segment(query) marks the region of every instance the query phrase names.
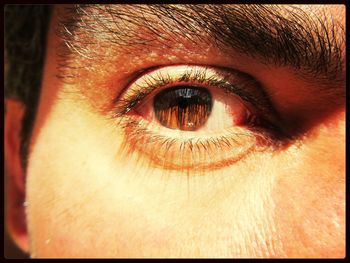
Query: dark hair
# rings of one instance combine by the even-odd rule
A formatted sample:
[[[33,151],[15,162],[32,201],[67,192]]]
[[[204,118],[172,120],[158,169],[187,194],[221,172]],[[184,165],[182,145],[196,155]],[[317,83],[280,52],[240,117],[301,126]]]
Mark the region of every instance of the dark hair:
[[[46,41],[51,11],[51,5],[6,5],[4,14],[5,22],[4,36],[5,42],[5,97],[15,99],[21,101],[25,107],[25,111],[22,122],[20,154],[23,168],[26,169],[27,164],[28,148],[30,138],[35,118],[40,95],[43,67],[45,55]]]

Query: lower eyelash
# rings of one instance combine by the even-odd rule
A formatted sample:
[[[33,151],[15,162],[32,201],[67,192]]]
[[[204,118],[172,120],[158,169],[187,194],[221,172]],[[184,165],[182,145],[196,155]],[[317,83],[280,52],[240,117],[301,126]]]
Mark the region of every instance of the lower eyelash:
[[[274,150],[280,146],[269,134],[261,131],[250,131],[245,128],[237,128],[227,131],[223,135],[215,137],[182,139],[167,137],[155,133],[149,123],[141,118],[125,116],[119,119],[119,125],[123,128],[124,136],[122,155],[128,160],[129,156],[136,153],[138,158],[147,158],[151,166],[165,170],[196,171],[200,172],[219,169],[235,163],[244,158],[253,152],[265,151],[269,149]]]

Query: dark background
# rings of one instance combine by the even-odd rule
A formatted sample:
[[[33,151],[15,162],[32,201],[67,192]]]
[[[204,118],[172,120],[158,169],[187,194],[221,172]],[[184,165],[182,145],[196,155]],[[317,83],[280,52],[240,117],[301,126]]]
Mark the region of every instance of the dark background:
[[[29,256],[21,251],[14,243],[7,233],[6,229],[3,230],[5,230],[4,237],[4,257],[7,258],[18,258],[22,259],[25,258],[29,258]]]

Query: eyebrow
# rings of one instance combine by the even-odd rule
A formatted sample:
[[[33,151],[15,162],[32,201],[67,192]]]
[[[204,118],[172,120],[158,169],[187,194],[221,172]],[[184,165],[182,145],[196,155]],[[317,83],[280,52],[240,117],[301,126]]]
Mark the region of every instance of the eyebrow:
[[[66,9],[66,13],[60,20],[60,25],[58,33],[63,42],[61,57],[67,58],[69,54],[74,54],[88,57],[95,40],[100,39],[121,48],[126,52],[142,47],[162,44],[166,46],[179,37],[195,43],[203,43],[214,44],[221,50],[234,50],[267,64],[290,67],[312,78],[336,85],[344,85],[345,68],[344,55],[345,32],[344,26],[327,17],[325,13],[314,15],[296,6],[248,5],[75,5],[74,7]],[[142,32],[135,30],[137,28],[143,28]],[[92,39],[89,35],[97,36]]]

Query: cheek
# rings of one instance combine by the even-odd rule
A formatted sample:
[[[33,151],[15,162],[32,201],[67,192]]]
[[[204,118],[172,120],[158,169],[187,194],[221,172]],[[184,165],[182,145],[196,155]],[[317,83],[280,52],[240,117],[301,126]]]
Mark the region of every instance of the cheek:
[[[27,186],[28,220],[31,237],[31,250],[35,256],[65,256],[70,257],[79,255],[92,256],[105,255],[118,248],[105,246],[107,242],[115,243],[114,239],[118,236],[116,232],[120,225],[120,211],[124,211],[125,202],[120,201],[124,189],[129,187],[128,182],[122,181],[123,176],[116,177],[118,169],[113,162],[115,157],[113,149],[117,149],[119,140],[106,129],[101,129],[106,125],[97,117],[78,110],[68,103],[62,102],[51,111],[32,145],[32,151],[29,162]],[[118,240],[118,247],[123,249],[123,240]],[[124,212],[124,217],[128,216]]]
[[[271,200],[269,190],[273,180],[269,177],[268,168],[261,169],[256,165],[247,170],[244,163],[233,170],[225,170],[223,174],[211,174],[189,179],[183,174],[165,175],[158,171],[149,172],[147,166],[135,168],[132,158],[127,162],[121,162],[118,153],[122,139],[98,116],[79,111],[68,103],[63,101],[51,111],[32,145],[32,151],[29,163],[27,184],[28,220],[33,257],[94,257],[163,256],[214,255],[233,256],[266,255],[270,253],[274,245],[267,242],[274,242],[272,222]],[[250,163],[254,161],[261,165],[264,161],[251,158]]]
[[[162,195],[164,181],[154,180],[146,178],[149,174],[140,171],[137,175],[132,163],[120,162],[118,152],[122,139],[115,131],[115,127],[107,124],[101,117],[78,110],[76,106],[62,101],[51,112],[47,117],[32,145],[32,151],[29,162],[27,178],[28,225],[30,234],[32,257],[126,257],[136,255],[142,255],[146,251],[150,254],[161,255],[182,230],[173,225],[181,226],[180,222],[184,220],[182,215],[175,216],[172,212],[178,213],[184,205],[186,198],[186,184],[175,181],[176,189],[167,189],[168,195]],[[169,183],[170,187],[174,181]]]
[[[340,114],[326,121],[324,125],[317,128],[315,133],[308,138],[300,148],[291,149],[279,168],[280,172],[274,188],[273,197],[276,204],[276,220],[277,228],[284,246],[284,250],[287,255],[298,257],[345,257],[345,186],[345,128],[343,124],[344,115]]]
[[[150,256],[189,255],[258,256],[285,255],[323,255],[330,251],[341,252],[341,243],[344,239],[344,137],[336,136],[339,141],[335,143],[333,137],[326,134],[340,126],[332,124],[299,149],[290,149],[271,159],[270,155],[253,156],[218,175],[214,174],[188,179],[183,174],[170,176],[136,167],[132,158],[127,162],[120,162],[121,135],[116,134],[115,127],[105,123],[101,117],[89,114],[62,100],[47,117],[33,143],[31,157],[29,161],[27,186],[28,218],[32,256],[49,257],[123,257],[139,255]],[[336,133],[344,135],[344,130]],[[336,180],[333,175],[340,175]],[[332,147],[333,153],[327,150]]]

